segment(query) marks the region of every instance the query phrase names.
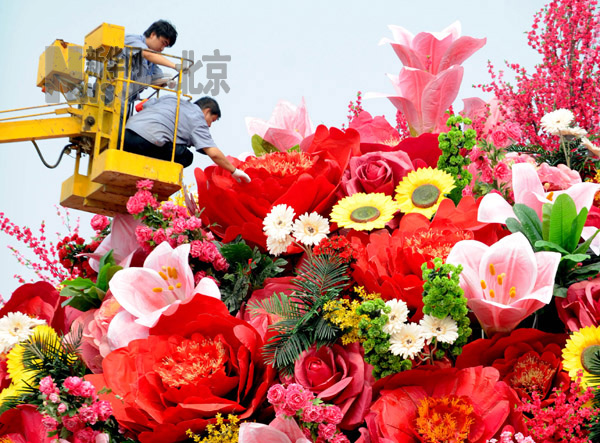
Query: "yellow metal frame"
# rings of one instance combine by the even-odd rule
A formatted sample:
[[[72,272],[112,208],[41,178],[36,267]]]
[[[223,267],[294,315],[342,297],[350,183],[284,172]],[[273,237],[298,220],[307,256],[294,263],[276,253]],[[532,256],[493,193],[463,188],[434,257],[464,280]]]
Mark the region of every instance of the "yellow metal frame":
[[[159,200],[164,200],[181,188],[183,167],[174,161],[181,95],[191,98],[181,92],[181,68],[176,90],[137,82],[125,77],[122,70],[114,69],[120,55],[126,48],[143,50],[124,45],[124,27],[103,23],[86,35],[83,47],[57,40],[40,56],[37,84],[41,87],[47,84],[63,93],[80,90],[79,100],[67,99],[65,103],[53,104],[2,111],[0,113],[18,112],[55,106],[66,106],[52,111],[0,118],[0,143],[61,138],[68,138],[76,152],[74,174],[62,183],[60,203],[67,207],[111,216],[117,213],[126,213],[127,199],[136,192],[136,181],[143,179],[154,180],[153,192],[157,193]],[[171,161],[159,160],[123,151],[125,124],[120,127],[121,111],[127,109],[130,84],[132,83],[177,93],[177,104]],[[73,48],[82,48],[86,61],[103,65],[101,70],[82,70],[81,83],[77,84],[79,73],[72,71],[78,62],[73,59]],[[91,100],[86,94],[88,87],[93,81],[103,93],[107,87],[113,89],[113,99],[108,102],[101,93]],[[79,174],[83,155],[90,155],[86,174]],[[162,55],[179,59],[182,68],[184,61],[193,62],[180,56]],[[131,57],[128,57],[129,65],[127,72],[131,73]]]

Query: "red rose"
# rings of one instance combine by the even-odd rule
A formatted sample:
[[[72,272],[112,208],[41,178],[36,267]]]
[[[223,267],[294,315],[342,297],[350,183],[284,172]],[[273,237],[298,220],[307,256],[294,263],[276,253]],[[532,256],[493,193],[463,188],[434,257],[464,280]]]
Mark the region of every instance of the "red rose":
[[[172,314],[162,316],[147,338],[131,341],[127,347],[113,351],[103,361],[104,374],[87,376],[98,388],[106,386],[123,399],[107,397],[121,426],[139,434],[138,439],[143,443],[165,443],[185,440],[188,428],[197,433],[202,432],[208,423],[214,422],[214,415],[233,413],[244,419],[253,415],[266,398],[267,391],[274,378],[274,369],[264,364],[261,349],[263,342],[257,331],[246,322],[231,316],[222,302],[212,297],[197,295],[188,302],[180,304]]]
[[[372,396],[371,386],[373,385],[372,367],[364,361],[364,353],[362,347],[357,343],[353,343],[346,346],[334,345],[330,347],[323,346],[317,350],[313,348],[305,352],[296,360],[294,372],[294,380],[311,391],[324,401],[339,406],[343,415],[343,419],[339,426],[343,429],[353,429],[362,423],[370,405]]]
[[[64,308],[60,305],[64,300],[60,298],[59,292],[50,284],[46,282],[37,282],[35,283],[25,284],[17,289],[6,303],[0,310],[0,319],[10,312],[20,312],[44,320],[58,332],[68,333],[70,325],[75,318],[81,314],[81,312],[69,306]]]
[[[336,194],[342,176],[346,168],[353,148],[358,150],[359,135],[353,129],[343,132],[335,128],[328,129],[324,126],[319,126],[314,136],[310,138],[310,145],[302,152],[277,152],[258,157],[250,157],[244,162],[231,158],[233,165],[245,171],[252,179],[251,183],[238,184],[230,173],[216,166],[209,166],[204,170],[196,169],[195,173],[198,186],[198,206],[206,208],[202,214],[205,225],[216,223],[210,228],[223,239],[227,243],[240,234],[249,243],[266,249],[266,237],[263,232],[263,220],[275,205],[286,204],[294,208],[297,215],[315,211],[327,217],[333,204],[337,201]]]
[[[482,365],[487,366],[492,366],[499,371],[501,379],[514,389],[522,399],[529,400],[533,390],[539,390],[543,398],[547,398],[553,388],[563,385],[563,390],[569,389],[570,383],[568,374],[562,370],[561,361],[561,353],[567,337],[565,334],[553,334],[533,329],[515,329],[508,336],[496,335],[490,339],[479,339],[466,345],[456,362],[456,368],[464,368]],[[552,403],[552,399],[548,398],[545,404]]]
[[[573,332],[587,326],[598,326],[600,323],[600,277],[589,281],[582,281],[571,285],[568,289],[566,298],[556,298],[556,304],[558,315],[569,331]]]
[[[392,196],[398,183],[410,172],[414,169],[411,161],[408,155],[402,151],[395,151],[393,152],[373,152],[365,154],[359,157],[352,157],[342,179],[341,187],[345,195],[351,195],[358,192],[369,193],[382,193]]]
[[[382,389],[378,399],[371,405],[371,411],[367,416],[368,436],[360,438],[359,442],[371,441],[375,443],[411,443],[441,441],[467,441],[471,443],[483,443],[494,436],[498,436],[505,426],[512,427],[517,433],[525,430],[521,413],[515,412],[515,406],[520,402],[514,391],[505,383],[499,380],[499,375],[496,369],[488,367],[469,368],[460,370],[455,368],[437,369],[430,367],[423,367],[381,379],[376,385],[377,390]]]

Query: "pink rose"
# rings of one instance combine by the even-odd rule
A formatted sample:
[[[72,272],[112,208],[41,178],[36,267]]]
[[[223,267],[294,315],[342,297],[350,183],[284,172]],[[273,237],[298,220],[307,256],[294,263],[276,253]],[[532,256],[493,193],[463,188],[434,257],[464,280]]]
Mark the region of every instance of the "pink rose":
[[[384,193],[388,195],[393,195],[395,188],[404,176],[405,176],[414,169],[409,155],[402,151],[394,151],[392,152],[371,152],[358,157],[352,157],[341,181],[341,187],[346,195],[351,195],[358,192],[371,193]]]
[[[81,386],[82,382],[82,379],[78,377],[74,376],[69,376],[71,377],[67,377],[63,383],[63,387],[72,395],[79,395],[79,390]]]
[[[501,181],[499,182],[504,182],[508,181],[511,177],[511,169],[503,162],[499,162],[495,167],[493,173],[497,180]]]
[[[512,122],[508,122],[504,124],[504,130],[509,138],[516,142],[518,142],[522,136],[522,132],[519,124]]]
[[[589,281],[582,281],[571,285],[568,289],[566,298],[556,298],[556,305],[559,317],[568,329],[572,332],[588,326],[598,326],[600,323],[600,277]]]
[[[92,218],[91,222],[91,226],[96,232],[100,232],[102,231],[110,225],[110,221],[107,216],[97,214]]]
[[[372,397],[372,386],[374,382],[372,374],[372,367],[364,361],[362,348],[357,342],[346,346],[334,345],[330,347],[323,346],[317,350],[313,348],[303,353],[295,364],[294,377],[296,382],[301,384],[309,389],[325,402],[335,404],[340,408],[343,418],[339,426],[343,429],[353,429],[362,423],[370,405]]]
[[[293,384],[288,387],[285,398],[285,406],[291,410],[296,410],[302,409],[308,406],[310,399],[311,401],[312,394],[303,387],[297,384]]]
[[[267,396],[268,401],[273,405],[278,405],[284,402],[285,398],[286,391],[284,387],[280,384],[276,384],[271,387],[268,391]]]

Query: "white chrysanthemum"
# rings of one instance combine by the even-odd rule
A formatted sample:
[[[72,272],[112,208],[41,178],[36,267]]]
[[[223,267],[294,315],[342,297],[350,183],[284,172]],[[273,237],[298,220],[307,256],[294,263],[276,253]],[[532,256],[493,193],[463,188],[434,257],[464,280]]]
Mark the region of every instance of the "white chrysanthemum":
[[[385,302],[391,309],[391,313],[387,314],[388,318],[388,322],[383,326],[383,331],[391,335],[400,331],[405,324],[408,318],[409,311],[406,303],[403,300],[393,299]],[[384,314],[383,310],[381,314]]]
[[[458,327],[456,322],[450,317],[446,317],[442,319],[430,315],[426,315],[421,319],[420,323],[423,332],[423,336],[429,344],[433,338],[442,343],[454,343],[458,337]]]
[[[308,213],[300,216],[294,223],[292,229],[293,234],[297,241],[307,246],[315,245],[325,238],[330,231],[328,220],[317,213],[314,212],[309,215]]]
[[[574,120],[574,116],[573,112],[567,109],[559,109],[543,116],[540,122],[543,130],[553,135],[560,135],[562,131],[566,130]]]
[[[587,135],[587,131],[581,128],[576,126],[577,127],[569,127],[560,131],[560,135],[567,136],[577,138],[581,138],[586,136]]]
[[[277,256],[281,254],[286,251],[289,245],[293,242],[293,238],[289,234],[282,240],[276,240],[268,236],[266,244],[268,251],[273,255]]]
[[[392,334],[390,340],[390,352],[395,355],[401,356],[403,359],[412,358],[414,357],[422,351],[425,344],[425,341],[422,335],[422,329],[418,324],[412,323],[404,325],[399,332]]]
[[[28,339],[32,333],[34,328],[37,326],[47,324],[44,320],[30,317],[27,315],[20,312],[9,312],[8,314],[0,319],[0,353],[8,352],[13,346]]]
[[[295,216],[295,212],[293,208],[284,204],[280,204],[273,207],[270,213],[265,218],[263,221],[263,229],[268,237],[272,239],[272,241],[284,241],[291,232],[292,228],[292,223]]]

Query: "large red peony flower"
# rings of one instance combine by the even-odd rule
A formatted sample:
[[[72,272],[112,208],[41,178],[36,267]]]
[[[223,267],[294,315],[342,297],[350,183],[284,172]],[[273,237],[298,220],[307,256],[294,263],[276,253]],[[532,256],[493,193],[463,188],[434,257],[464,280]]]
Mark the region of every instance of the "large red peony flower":
[[[376,388],[383,389],[378,398],[371,407],[371,412],[367,415],[368,435],[361,438],[357,442],[390,443],[436,443],[444,441],[478,443],[483,443],[494,436],[498,436],[505,426],[513,431],[524,431],[524,426],[521,413],[514,410],[519,401],[514,391],[505,383],[499,380],[499,372],[491,367],[437,369],[429,367],[422,368],[404,372],[382,379],[376,384]]]
[[[134,340],[127,347],[113,351],[103,361],[104,374],[88,376],[98,388],[106,386],[123,399],[109,398],[114,409],[114,415],[122,426],[139,434],[141,443],[163,443],[185,441],[188,428],[197,433],[203,431],[217,413],[234,413],[242,419],[252,416],[266,398],[267,390],[274,378],[274,369],[264,364],[261,352],[263,342],[257,331],[246,322],[231,316],[222,302],[214,298],[197,294],[189,302],[180,304],[172,314],[163,315],[146,339]]]
[[[252,179],[251,183],[238,184],[227,171],[215,166],[209,166],[204,170],[196,169],[195,173],[198,186],[198,206],[205,209],[201,216],[206,223],[217,223],[210,228],[226,242],[233,240],[236,236],[241,235],[250,243],[266,249],[266,238],[263,232],[263,220],[275,204],[287,204],[293,207],[297,215],[315,211],[323,215],[328,215],[332,205],[337,201],[336,192],[353,150],[358,151],[359,135],[354,129],[343,132],[335,128],[328,129],[324,126],[319,126],[310,143],[303,152],[277,152],[258,157],[251,157],[244,162],[231,158],[232,163],[238,168],[245,171]]]
[[[353,429],[362,423],[371,403],[374,379],[372,375],[372,367],[364,361],[364,352],[359,343],[352,343],[346,346],[334,345],[330,347],[324,346],[318,349],[313,348],[305,352],[296,360],[294,372],[294,380],[314,393],[325,402],[339,406],[344,416],[342,422],[338,425],[343,429]]]
[[[68,333],[71,322],[82,313],[81,312],[69,306],[64,308],[60,305],[64,300],[60,298],[59,292],[49,283],[40,281],[35,283],[25,284],[18,288],[11,296],[4,306],[0,310],[0,319],[10,312],[21,312],[30,316],[44,320],[58,332]]]
[[[600,277],[589,281],[585,280],[571,285],[568,289],[566,298],[556,298],[556,304],[558,315],[569,331],[573,332],[588,326],[598,326],[600,323]]]
[[[547,398],[553,388],[562,385],[562,389],[566,390],[570,386],[569,375],[562,370],[561,355],[567,336],[563,334],[553,334],[533,329],[515,329],[507,336],[496,334],[492,339],[479,339],[466,345],[456,362],[456,368],[467,368],[481,365],[494,367],[499,371],[501,380],[505,382],[515,390],[522,399],[531,401],[531,392],[538,391],[541,395],[545,405],[553,402],[552,398]]]

